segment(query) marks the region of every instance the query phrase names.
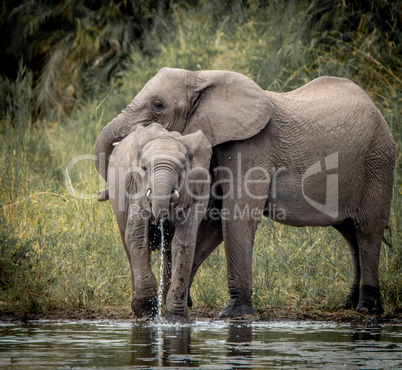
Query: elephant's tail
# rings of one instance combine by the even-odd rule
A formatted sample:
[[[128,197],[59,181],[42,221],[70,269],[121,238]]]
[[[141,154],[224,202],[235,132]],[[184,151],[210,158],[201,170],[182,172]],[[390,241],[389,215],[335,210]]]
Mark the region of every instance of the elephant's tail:
[[[387,224],[386,229],[389,229],[389,242],[385,237],[384,235],[382,239],[382,240],[385,244],[391,248],[393,248],[392,239],[392,232],[391,228],[389,224]]]

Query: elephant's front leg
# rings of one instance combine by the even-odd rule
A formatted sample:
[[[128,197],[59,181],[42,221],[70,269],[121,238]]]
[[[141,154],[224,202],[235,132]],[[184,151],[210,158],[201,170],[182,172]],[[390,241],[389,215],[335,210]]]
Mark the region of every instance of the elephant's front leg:
[[[230,205],[228,209],[232,211],[228,217],[222,219],[223,234],[227,263],[227,277],[230,296],[230,301],[220,314],[220,317],[234,317],[254,314],[256,310],[252,304],[252,262],[253,244],[256,230],[260,222],[260,217],[255,217],[249,212],[257,212],[250,205],[244,204],[244,209],[240,203],[236,209]]]
[[[194,256],[195,247],[196,243],[197,231],[199,223],[195,214],[191,213],[188,217],[186,221],[177,224],[172,242],[172,273],[171,284],[167,295],[166,304],[166,319],[173,322],[182,321],[188,321],[187,305],[190,279]]]
[[[131,306],[134,315],[138,317],[150,316],[154,316],[158,313],[157,292],[157,283],[154,275],[150,267],[150,252],[148,242],[149,220],[143,217],[144,215],[139,212],[130,212],[126,228],[126,243],[128,254],[130,255],[132,274],[135,284],[135,291],[133,294]]]

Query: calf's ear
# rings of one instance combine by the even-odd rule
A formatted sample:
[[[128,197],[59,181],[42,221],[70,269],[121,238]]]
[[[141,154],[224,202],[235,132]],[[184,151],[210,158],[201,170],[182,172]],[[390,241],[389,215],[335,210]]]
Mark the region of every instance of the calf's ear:
[[[180,140],[185,146],[187,148],[189,155],[191,164],[191,168],[188,174],[188,178],[186,180],[186,184],[188,196],[194,200],[209,199],[210,185],[209,167],[212,154],[212,148],[210,143],[202,131],[200,130],[192,134],[182,136]]]

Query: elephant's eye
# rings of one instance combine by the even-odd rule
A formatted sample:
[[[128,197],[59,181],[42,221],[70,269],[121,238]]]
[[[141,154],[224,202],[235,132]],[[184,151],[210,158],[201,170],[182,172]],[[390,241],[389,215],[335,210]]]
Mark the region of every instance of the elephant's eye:
[[[144,172],[147,172],[147,168],[146,165],[142,165],[141,168]]]
[[[153,105],[153,110],[155,111],[159,111],[163,109],[164,108],[163,104],[160,100],[156,100]]]

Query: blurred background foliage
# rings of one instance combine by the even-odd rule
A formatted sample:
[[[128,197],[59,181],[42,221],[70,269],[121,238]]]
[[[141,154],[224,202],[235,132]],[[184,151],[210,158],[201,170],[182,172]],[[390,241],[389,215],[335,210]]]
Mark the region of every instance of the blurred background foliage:
[[[277,84],[285,90],[289,83],[288,78],[303,70],[317,70],[326,59],[336,60],[343,71],[346,66],[359,75],[355,60],[361,58],[375,67],[370,74],[365,74],[363,84],[388,84],[387,77],[397,79],[393,66],[400,67],[399,59],[400,53],[401,5],[400,1],[376,0],[361,1],[355,0],[274,1],[262,0],[219,0],[215,1],[201,0],[182,1],[154,0],[93,1],[73,0],[50,1],[38,0],[12,0],[2,2],[0,23],[3,77],[16,81],[21,63],[32,73],[32,114],[34,119],[43,119],[51,115],[60,120],[62,112],[70,115],[74,107],[84,100],[93,99],[106,88],[114,77],[131,68],[135,51],[150,58],[159,52],[161,46],[183,36],[184,28],[190,24],[183,19],[191,17],[197,19],[197,24],[205,29],[199,31],[209,36],[213,33],[229,38],[235,45],[241,38],[253,47],[243,57],[248,70],[254,73],[261,84]],[[7,107],[3,103],[0,111],[4,113]]]
[[[0,312],[35,313],[57,308],[103,311],[105,307],[128,306],[130,299],[130,275],[114,217],[109,205],[95,201],[97,191],[103,188],[91,159],[96,138],[102,127],[120,112],[160,68],[166,66],[190,69],[224,69],[246,74],[265,89],[281,92],[290,91],[321,75],[330,75],[348,78],[359,84],[371,96],[389,124],[397,143],[397,160],[391,218],[392,234],[386,233],[393,246],[383,245],[381,260],[381,286],[387,313],[400,313],[402,306],[402,191],[401,72],[402,2],[387,0],[215,0],[161,0],[85,1],[81,0],[23,1],[9,0],[0,4],[1,64],[0,89]],[[268,308],[281,308],[327,310],[336,309],[348,291],[352,277],[350,255],[345,241],[331,228],[291,228],[264,219],[256,236],[254,259],[254,302],[261,313]],[[219,247],[201,267],[194,283],[192,293],[196,309],[205,309],[215,314],[227,303],[226,264],[223,249]],[[69,162],[81,155],[82,160],[70,171],[65,171]],[[155,254],[153,262],[156,275],[159,270],[159,255]],[[77,193],[89,194],[89,199],[76,198]]]
[[[161,0],[86,1],[82,0],[42,1],[18,1],[3,1],[0,31],[2,35],[1,47],[5,55],[2,61],[4,74],[9,78],[14,78],[18,72],[18,63],[21,62],[33,72],[33,118],[44,118],[51,110],[59,119],[61,113],[70,114],[76,102],[84,97],[93,98],[110,80],[116,72],[128,67],[132,51],[139,50],[149,54],[149,38],[156,33],[160,41],[165,41],[165,35],[169,35],[173,28],[168,16],[171,3]]]

